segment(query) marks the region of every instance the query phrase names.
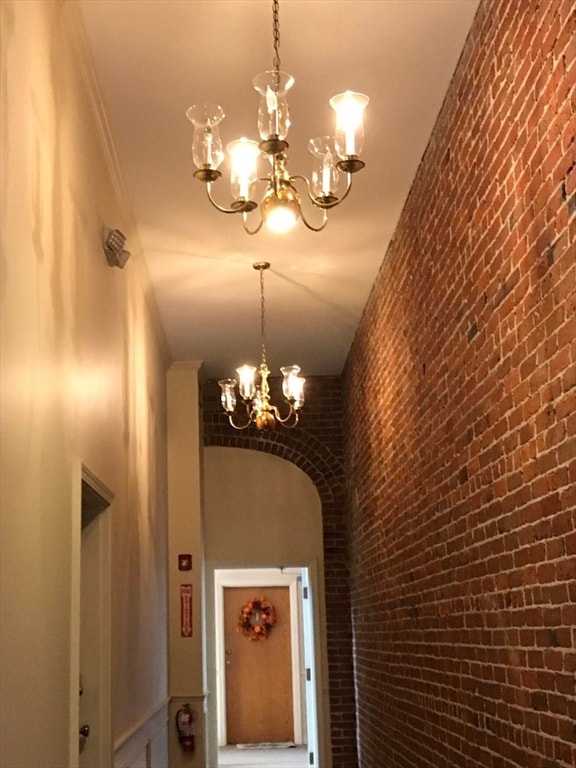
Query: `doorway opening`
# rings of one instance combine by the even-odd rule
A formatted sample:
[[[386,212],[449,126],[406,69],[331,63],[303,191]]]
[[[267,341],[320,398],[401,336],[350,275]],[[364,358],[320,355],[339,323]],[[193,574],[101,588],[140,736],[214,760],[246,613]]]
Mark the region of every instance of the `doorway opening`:
[[[307,765],[331,768],[330,707],[324,577],[324,547],[322,503],[312,479],[305,472],[285,458],[252,449],[213,446],[204,449],[204,513],[205,603],[204,642],[206,650],[203,673],[206,696],[207,765],[217,766],[220,752],[222,766],[246,765],[246,755],[259,756],[263,750],[230,748],[226,732],[225,705],[226,648],[222,639],[223,614],[223,588],[228,587],[250,587],[247,598],[267,598],[263,588],[270,586],[289,587],[292,581],[301,592],[308,585],[309,600],[300,605],[297,625],[290,617],[290,628],[298,626],[298,642],[292,643],[299,655],[299,662],[289,662],[300,675],[293,687],[299,686],[299,694],[292,693],[292,721],[294,730],[290,735],[297,747],[274,749],[266,768],[280,766],[280,760],[298,750],[304,754]],[[255,652],[272,649],[280,634],[280,620],[273,628],[269,638],[264,641],[254,641],[236,632],[239,613],[247,602],[239,597],[234,602],[234,636]],[[225,763],[224,750],[231,750],[245,760]],[[305,605],[310,605],[309,631],[304,631]],[[303,662],[307,647],[315,665]],[[265,686],[273,685],[276,679],[274,671],[271,679],[264,678]],[[297,736],[299,716],[302,736]],[[254,692],[255,687],[249,680],[248,689]],[[310,682],[305,680],[308,667]]]
[[[318,707],[313,586],[309,566],[296,567],[241,569],[214,570],[215,602],[215,652],[217,691],[218,765],[222,768],[263,765],[267,768],[301,768],[318,765]],[[257,633],[241,631],[243,611],[249,610],[255,602],[257,609],[261,603],[273,606],[275,620],[264,639],[258,639]],[[253,618],[254,625],[258,625],[259,618],[257,610]]]
[[[76,476],[78,482],[77,507],[79,514],[75,516],[74,547],[73,561],[75,593],[73,598],[74,612],[71,663],[71,707],[70,768],[99,768],[112,764],[110,711],[111,703],[110,614],[111,597],[110,524],[108,509],[115,495],[83,465]]]

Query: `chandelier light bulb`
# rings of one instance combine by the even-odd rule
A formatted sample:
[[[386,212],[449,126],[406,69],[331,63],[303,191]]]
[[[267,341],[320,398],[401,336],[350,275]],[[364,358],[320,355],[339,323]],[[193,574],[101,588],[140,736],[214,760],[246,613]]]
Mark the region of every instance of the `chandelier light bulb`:
[[[252,399],[256,395],[255,376],[257,370],[256,367],[248,365],[244,365],[235,370],[239,378],[239,382],[238,384],[241,397],[246,400]]]
[[[276,233],[284,233],[290,231],[295,225],[300,215],[300,200],[296,190],[286,184],[279,187],[279,189],[270,188],[266,194],[261,204],[262,217],[267,227],[272,231]]]
[[[260,155],[260,151],[257,142],[249,140],[246,138],[241,138],[227,144],[226,149],[229,155],[231,171],[230,176],[231,192],[234,200],[249,200],[251,187],[256,180],[257,176],[257,162]]]
[[[336,113],[336,130],[335,141],[338,154],[342,159],[357,156],[361,153],[363,146],[363,112],[369,101],[368,97],[363,94],[350,91],[346,91],[331,98],[330,104]]]
[[[296,410],[300,409],[304,404],[304,387],[306,379],[302,377],[296,376],[290,382],[291,387],[290,392],[290,402],[292,402],[293,408]]]

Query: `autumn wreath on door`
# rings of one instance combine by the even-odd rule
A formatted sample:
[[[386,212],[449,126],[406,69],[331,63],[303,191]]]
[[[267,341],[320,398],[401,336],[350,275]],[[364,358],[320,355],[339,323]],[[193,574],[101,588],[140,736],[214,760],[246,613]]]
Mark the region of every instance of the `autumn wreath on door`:
[[[277,619],[276,611],[273,605],[265,599],[260,599],[254,598],[244,605],[240,612],[237,631],[241,632],[245,636],[252,640],[263,640],[267,639]]]

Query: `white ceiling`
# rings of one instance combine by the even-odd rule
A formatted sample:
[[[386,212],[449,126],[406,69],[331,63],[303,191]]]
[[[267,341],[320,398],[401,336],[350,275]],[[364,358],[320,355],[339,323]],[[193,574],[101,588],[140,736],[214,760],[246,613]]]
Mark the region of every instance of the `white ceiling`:
[[[291,115],[289,169],[308,176],[311,166],[306,140],[333,131],[333,114],[327,99],[347,88],[368,94],[371,100],[366,112],[365,170],[355,175],[351,194],[332,214],[324,232],[312,233],[301,224],[288,235],[246,235],[239,216],[219,214],[206,200],[204,184],[194,179],[191,152],[192,127],[184,113],[194,103],[217,102],[227,114],[220,131],[224,143],[243,135],[257,139],[258,96],[252,87],[252,77],[272,66],[272,0],[81,0],[97,78],[127,193],[134,215],[174,360],[202,360],[207,377],[229,376],[240,362],[260,362],[259,279],[251,264],[264,259],[272,264],[265,276],[267,353],[274,374],[281,365],[300,363],[304,375],[340,374],[367,299],[434,124],[478,4],[478,0],[280,0],[280,66],[297,80],[289,95]],[[226,171],[213,192],[225,206],[230,202]]]

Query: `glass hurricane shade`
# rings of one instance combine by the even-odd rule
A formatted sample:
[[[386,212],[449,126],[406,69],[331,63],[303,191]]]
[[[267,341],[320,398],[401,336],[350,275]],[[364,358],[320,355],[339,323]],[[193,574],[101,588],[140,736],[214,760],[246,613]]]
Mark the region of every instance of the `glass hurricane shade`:
[[[253,80],[253,86],[260,95],[258,114],[258,123],[259,135],[263,141],[275,137],[285,140],[290,127],[289,110],[286,94],[294,83],[294,78],[287,73],[274,70],[270,70],[257,75]]]
[[[220,379],[218,383],[221,388],[221,403],[224,409],[227,413],[231,413],[235,410],[236,404],[236,396],[235,391],[236,379]]]
[[[304,389],[305,379],[299,375],[301,368],[297,365],[283,367],[280,369],[283,376],[283,381],[282,388],[285,399],[290,403],[296,411],[304,405]]]
[[[364,137],[363,124],[363,112],[369,101],[368,97],[363,94],[350,91],[346,91],[331,98],[329,103],[336,113],[336,125],[335,142],[336,150],[340,158],[344,159],[362,154]]]
[[[256,392],[255,375],[257,370],[256,367],[248,365],[244,365],[236,369],[239,381],[238,382],[239,392],[242,398],[246,400],[251,400],[254,396]]]
[[[192,149],[193,161],[198,168],[208,168],[216,169],[220,166],[224,158],[224,153],[218,127],[225,116],[222,107],[212,104],[192,105],[186,112],[187,118],[191,121],[194,127]]]
[[[311,139],[308,144],[308,148],[313,156],[313,166],[311,178],[311,187],[312,193],[316,198],[329,197],[336,194],[339,186],[340,174],[336,166],[337,156],[334,139],[333,137],[323,136],[315,139]]]

